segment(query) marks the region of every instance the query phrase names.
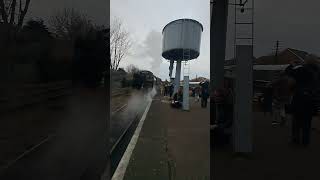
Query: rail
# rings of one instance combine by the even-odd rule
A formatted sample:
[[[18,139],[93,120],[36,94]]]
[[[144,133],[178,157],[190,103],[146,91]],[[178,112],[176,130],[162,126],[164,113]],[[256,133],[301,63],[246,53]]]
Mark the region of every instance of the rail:
[[[115,111],[111,112],[111,116],[112,116],[124,109],[126,106],[127,108],[127,104],[123,104],[125,105],[118,107]]]
[[[128,144],[139,122],[139,118],[140,112],[136,112],[132,117],[129,122],[121,133],[121,134],[111,146],[110,152],[111,158],[111,165],[110,167],[111,173],[112,175],[115,171]],[[126,105],[119,108],[115,111],[113,113],[114,115],[124,110],[124,109],[126,106]]]
[[[21,154],[14,159],[8,162],[5,166],[0,169],[0,174],[4,173],[4,172],[15,164],[23,158],[35,151],[41,146],[46,143],[50,141],[53,138],[57,136],[55,135],[48,135],[48,136],[38,143],[30,148],[21,153]]]
[[[130,94],[130,90],[128,89],[116,89],[112,91],[111,96],[112,97],[116,97],[124,95],[126,95]]]
[[[111,156],[112,154],[116,148],[118,146],[125,136],[134,123],[137,118],[138,114],[138,112],[132,121],[131,121],[125,129],[117,140],[112,146],[111,150],[110,151]]]

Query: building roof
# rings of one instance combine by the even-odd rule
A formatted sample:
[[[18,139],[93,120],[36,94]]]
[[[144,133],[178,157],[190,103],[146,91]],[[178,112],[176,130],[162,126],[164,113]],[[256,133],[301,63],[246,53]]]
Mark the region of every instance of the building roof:
[[[277,71],[285,70],[289,65],[290,64],[283,64],[279,65],[253,65],[253,70],[262,70]],[[237,66],[235,65],[231,65],[229,66],[225,66],[224,69],[227,70],[232,70]]]
[[[262,56],[255,61],[255,64],[265,65],[269,65],[273,64],[274,65],[289,64],[293,61],[299,61],[303,62],[309,54],[307,52],[291,48],[288,48],[282,51],[278,54],[278,58],[276,59],[274,55]]]
[[[253,70],[270,70],[279,71],[277,70],[281,71],[286,69],[289,65],[290,64],[286,64],[282,65],[253,65]]]
[[[204,77],[196,77],[198,78],[191,79],[190,82],[198,82],[210,80]]]
[[[288,48],[287,50],[291,52],[295,55],[301,60],[304,61],[309,54],[310,53],[304,52],[306,51],[295,50],[297,49]]]
[[[224,61],[224,66],[231,66],[236,65],[236,59],[234,58],[227,60]],[[253,62],[257,61],[256,60],[256,57],[253,57]]]

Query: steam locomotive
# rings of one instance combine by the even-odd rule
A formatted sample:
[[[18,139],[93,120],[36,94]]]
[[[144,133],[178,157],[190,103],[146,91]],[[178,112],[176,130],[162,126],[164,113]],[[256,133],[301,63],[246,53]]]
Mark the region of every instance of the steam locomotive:
[[[155,83],[155,77],[152,72],[144,70],[142,71],[140,71],[133,74],[133,82],[132,86],[137,89],[152,89]]]

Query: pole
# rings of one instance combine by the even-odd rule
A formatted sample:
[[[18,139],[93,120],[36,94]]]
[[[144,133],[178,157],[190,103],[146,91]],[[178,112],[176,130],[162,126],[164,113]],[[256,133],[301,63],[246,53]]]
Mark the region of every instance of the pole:
[[[210,67],[211,71],[210,76],[210,84],[211,94],[213,94],[213,91],[223,87],[224,71],[225,52],[226,46],[227,23],[228,11],[228,6],[229,0],[216,0],[211,3],[211,15],[210,42],[211,42],[210,46],[211,60]],[[210,106],[211,117],[217,117],[217,113],[215,113],[217,108],[213,102],[214,101],[210,101],[211,105]],[[213,125],[213,119],[217,118],[210,118],[210,124]]]
[[[253,47],[250,45],[237,45],[236,54],[237,59],[236,72],[236,81],[235,92],[236,90],[235,103],[234,123],[233,127],[234,133],[233,137],[234,141],[234,151],[238,153],[251,153],[252,151],[252,98],[253,94],[252,77],[252,55]]]
[[[171,80],[173,67],[174,61],[173,60],[170,60],[169,72],[169,76]]]
[[[189,76],[184,76],[184,80],[183,93],[183,110],[188,111],[189,111]]]
[[[181,61],[177,61],[176,66],[176,70],[174,82],[175,82],[174,88],[174,92],[175,94],[178,90],[180,86],[180,82],[181,70]]]
[[[276,49],[275,56],[275,60],[274,64],[276,64],[278,60],[278,56],[279,46],[279,40],[277,40],[276,43]]]

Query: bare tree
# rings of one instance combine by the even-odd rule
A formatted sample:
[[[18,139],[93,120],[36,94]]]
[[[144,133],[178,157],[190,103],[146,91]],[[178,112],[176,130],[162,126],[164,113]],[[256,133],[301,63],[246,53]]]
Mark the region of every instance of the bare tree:
[[[128,65],[126,69],[129,74],[133,74],[139,71],[139,68],[132,64],[129,65],[129,67]]]
[[[66,8],[62,11],[58,12],[52,16],[51,16],[49,20],[49,24],[52,29],[53,32],[60,38],[70,40],[75,40],[77,37],[82,36],[86,34],[91,31],[94,27],[93,23],[91,22],[87,16],[87,15],[81,13],[73,9],[67,8]]]
[[[110,30],[110,53],[111,57],[110,68],[114,70],[117,70],[121,61],[127,55],[129,50],[131,46],[131,42],[130,37],[128,32],[124,29],[122,21],[121,21],[117,18],[115,18],[112,22]]]
[[[19,28],[21,28],[23,24],[24,19],[29,7],[29,5],[31,0],[18,0],[20,1],[14,0],[0,0],[0,11],[1,19],[2,23],[6,24],[15,25]]]

